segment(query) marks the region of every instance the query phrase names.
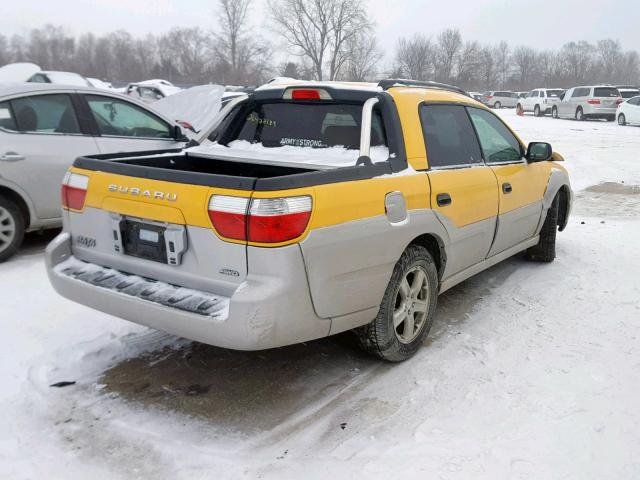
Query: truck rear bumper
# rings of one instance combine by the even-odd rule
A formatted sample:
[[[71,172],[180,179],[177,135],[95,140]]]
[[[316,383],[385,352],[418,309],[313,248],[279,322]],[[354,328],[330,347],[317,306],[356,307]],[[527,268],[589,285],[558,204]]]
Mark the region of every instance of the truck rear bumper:
[[[48,276],[55,290],[64,297],[98,310],[127,320],[215,346],[241,350],[259,350],[283,346],[326,336],[330,333],[331,320],[318,318],[313,309],[301,253],[298,245],[276,249],[250,249],[248,255],[257,272],[262,272],[267,259],[262,257],[267,252],[270,265],[279,265],[278,276],[249,273],[244,281],[230,297],[177,287],[78,260],[73,257],[70,233],[64,232],[55,238],[47,248],[45,256]]]

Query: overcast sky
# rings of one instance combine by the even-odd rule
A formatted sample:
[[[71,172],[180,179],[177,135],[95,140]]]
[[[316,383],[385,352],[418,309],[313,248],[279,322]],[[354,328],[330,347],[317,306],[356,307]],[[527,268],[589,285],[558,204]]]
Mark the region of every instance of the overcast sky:
[[[506,39],[512,46],[521,44],[539,48],[557,48],[568,41],[581,39],[592,41],[608,37],[621,40],[624,49],[640,49],[640,0],[461,0],[457,1],[383,0],[369,0],[368,5],[377,24],[378,38],[389,53],[399,36],[422,32],[431,37],[446,27],[459,27],[465,40],[478,40],[484,43],[495,43]],[[206,29],[215,28],[215,0],[15,0],[4,2],[0,16],[0,33],[10,35],[49,23],[66,26],[71,33],[78,34],[87,31],[102,33],[123,28],[136,35],[165,32],[174,26],[199,26]],[[266,0],[254,0],[253,22],[257,25],[268,26],[265,20]]]

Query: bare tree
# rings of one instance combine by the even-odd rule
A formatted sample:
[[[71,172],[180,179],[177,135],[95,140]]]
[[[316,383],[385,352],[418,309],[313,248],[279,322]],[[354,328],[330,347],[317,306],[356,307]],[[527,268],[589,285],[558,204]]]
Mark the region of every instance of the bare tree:
[[[533,71],[536,65],[536,53],[531,47],[520,46],[515,49],[513,53],[513,61],[517,70],[518,80],[518,88],[524,88],[531,84],[530,83]]]
[[[382,58],[383,53],[378,46],[377,39],[372,35],[367,32],[363,32],[353,37],[346,45],[347,57],[344,77],[350,81],[363,81],[370,80],[375,74],[377,65]]]
[[[511,68],[510,57],[510,48],[507,42],[501,41],[496,48],[495,51],[496,64],[499,76],[499,84],[500,88],[504,88],[510,75]]]
[[[597,41],[596,48],[599,66],[598,71],[598,80],[603,81],[609,78],[618,76],[623,55],[622,49],[619,41],[608,39]]]
[[[371,28],[371,23],[366,14],[361,0],[269,0],[269,6],[275,27],[287,44],[295,50],[297,54],[309,60],[313,66],[316,79],[323,81],[327,65],[329,80],[335,80],[339,75],[342,68],[349,58],[349,51],[344,47],[357,35],[367,31]]]
[[[416,34],[408,39],[403,37],[399,39],[396,49],[396,61],[398,69],[402,76],[417,80],[427,80],[433,75],[434,47],[429,38],[421,34]]]
[[[570,42],[562,47],[561,54],[564,61],[565,77],[569,82],[576,84],[584,83],[587,79],[587,74],[592,66],[594,47],[586,41]]]
[[[439,34],[437,38],[438,51],[437,58],[437,64],[436,79],[442,81],[447,82],[451,81],[453,70],[458,54],[462,47],[462,38],[460,32],[456,29],[446,29]]]
[[[475,41],[465,43],[460,53],[457,64],[457,84],[464,87],[468,87],[475,84],[476,80],[479,75],[480,63],[482,60],[480,43]]]

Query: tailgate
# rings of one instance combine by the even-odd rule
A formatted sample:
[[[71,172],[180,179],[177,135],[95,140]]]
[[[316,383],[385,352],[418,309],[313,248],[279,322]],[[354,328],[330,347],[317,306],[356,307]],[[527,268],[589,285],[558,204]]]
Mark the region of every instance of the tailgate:
[[[71,232],[73,255],[82,260],[175,285],[230,296],[247,275],[246,242],[223,240],[219,238],[212,226],[208,211],[209,200],[213,194],[248,197],[251,192],[199,185],[195,185],[120,175],[106,172],[72,168],[70,172],[88,177],[85,201],[81,210],[67,210],[65,217],[65,229]]]

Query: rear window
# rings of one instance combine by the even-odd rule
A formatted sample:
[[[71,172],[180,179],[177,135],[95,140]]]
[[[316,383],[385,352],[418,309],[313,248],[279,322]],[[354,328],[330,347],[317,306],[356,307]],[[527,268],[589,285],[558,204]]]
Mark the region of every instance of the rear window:
[[[637,95],[640,94],[640,90],[636,90],[628,89],[626,90],[619,90],[621,96],[626,99],[632,98]]]
[[[343,147],[347,149],[359,149],[362,105],[352,104],[306,104],[287,102],[259,103],[246,113],[240,127],[230,140],[242,140],[267,147],[276,147],[289,146],[315,148]],[[380,112],[373,110],[371,146],[387,146],[385,130]]]
[[[16,131],[17,129],[15,121],[10,106],[8,102],[0,102],[0,128],[8,130]]]
[[[554,97],[558,98],[562,95],[563,91],[564,90],[547,90],[547,96],[550,97]]]
[[[594,89],[594,97],[619,97],[620,95],[619,91],[615,88],[611,87],[599,87]]]

